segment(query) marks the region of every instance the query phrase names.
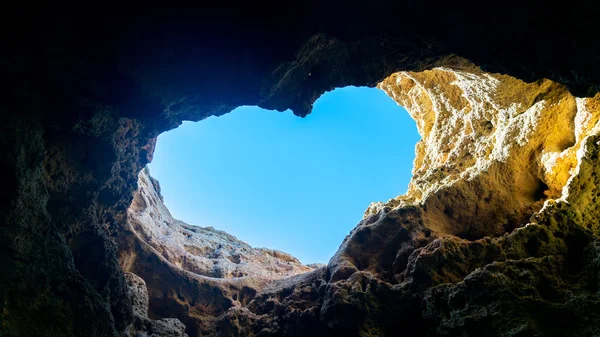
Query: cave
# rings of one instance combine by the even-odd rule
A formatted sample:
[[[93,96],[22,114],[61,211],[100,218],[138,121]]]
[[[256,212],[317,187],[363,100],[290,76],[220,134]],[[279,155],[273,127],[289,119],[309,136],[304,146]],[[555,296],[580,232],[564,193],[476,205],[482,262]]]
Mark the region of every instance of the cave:
[[[102,4],[89,9],[55,4],[12,8],[3,23],[2,73],[6,84],[1,117],[4,180],[1,206],[0,259],[0,336],[587,336],[600,336],[600,257],[598,195],[600,47],[595,27],[600,7],[592,3],[569,4],[528,2],[505,3],[380,1],[363,5],[311,2],[292,3],[198,5]],[[186,248],[167,250],[150,235],[160,227],[142,227],[131,218],[160,200],[159,184],[144,175],[143,167],[152,160],[157,136],[187,121],[198,121],[248,105],[307,116],[322,93],[346,86],[377,86],[411,114],[421,134],[408,193],[386,201],[371,204],[327,265],[274,281],[268,274],[244,276],[234,269],[230,278],[191,269],[177,254]],[[193,237],[193,229],[180,225],[177,235]],[[225,257],[233,266],[245,257],[239,254]],[[273,252],[272,259],[285,260],[289,258]],[[211,254],[189,249],[194,255]]]
[[[415,124],[407,112],[379,88],[345,87],[323,94],[314,104],[313,113],[301,119],[289,111],[279,112],[248,106],[238,108],[220,117],[211,117],[199,122],[185,122],[177,128],[161,134],[157,140],[152,162],[148,164],[150,176],[158,180],[162,197],[148,197],[164,204],[173,217],[194,225],[225,231],[253,247],[263,247],[286,252],[306,264],[325,264],[333,256],[343,239],[361,218],[368,205],[374,201],[386,201],[406,191],[411,175],[415,144],[419,138]],[[239,261],[240,252],[229,258]]]

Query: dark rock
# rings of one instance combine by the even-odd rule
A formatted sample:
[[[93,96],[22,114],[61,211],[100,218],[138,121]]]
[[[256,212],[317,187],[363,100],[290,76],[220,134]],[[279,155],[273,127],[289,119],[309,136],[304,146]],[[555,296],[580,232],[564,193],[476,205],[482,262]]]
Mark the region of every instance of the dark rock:
[[[593,3],[486,2],[482,3],[408,1],[362,5],[310,2],[277,2],[263,8],[249,2],[237,6],[227,3],[218,8],[155,8],[147,4],[83,8],[54,4],[7,8],[2,23],[2,54],[0,64],[5,86],[0,115],[3,185],[0,197],[0,336],[118,336],[134,321],[126,278],[118,263],[116,242],[136,187],[137,175],[151,158],[157,135],[187,121],[223,114],[240,105],[256,105],[279,110],[291,109],[301,117],[309,113],[313,102],[326,90],[348,85],[374,85],[398,70],[423,70],[436,65],[452,66],[454,54],[467,58],[488,71],[502,72],[531,82],[546,77],[563,84],[577,96],[594,96],[600,84],[600,55],[596,22],[600,8]],[[470,261],[471,266],[462,268],[458,262],[433,275],[436,245],[451,244],[424,236],[408,241],[398,232],[393,245],[384,248],[380,270],[365,270],[374,261],[357,253],[355,266],[334,260],[326,272],[321,268],[287,288],[288,295],[258,296],[247,305],[265,310],[259,317],[244,308],[232,310],[217,286],[205,286],[186,280],[186,300],[207,300],[206,312],[219,318],[214,324],[191,329],[228,335],[398,335],[560,335],[598,336],[598,261],[595,186],[584,181],[574,184],[581,189],[580,199],[544,218],[551,243],[531,243],[506,250],[507,257],[493,255],[502,241],[511,248],[519,233],[488,245],[496,265],[475,258],[484,243],[450,238],[469,253],[456,252],[447,256]],[[144,257],[166,272],[156,279],[142,275],[151,290],[190,276],[169,273],[170,267],[151,253]],[[151,312],[171,314],[180,306],[150,301]],[[595,182],[595,158],[589,159],[587,180]],[[361,232],[356,247],[379,236]],[[393,248],[400,243],[405,249],[397,258],[393,254]],[[454,282],[466,275],[463,281],[443,287],[440,282]],[[192,319],[183,322],[189,329],[198,323]],[[584,214],[577,206],[579,202],[589,206]],[[422,257],[408,251],[421,249]]]

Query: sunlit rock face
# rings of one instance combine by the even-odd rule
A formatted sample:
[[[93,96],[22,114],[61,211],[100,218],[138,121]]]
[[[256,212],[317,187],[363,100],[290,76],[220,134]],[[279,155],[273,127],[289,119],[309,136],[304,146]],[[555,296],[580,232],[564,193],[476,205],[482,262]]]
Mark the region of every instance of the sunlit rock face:
[[[149,246],[169,262],[177,267],[195,274],[216,278],[226,278],[254,276],[266,279],[273,279],[285,277],[312,270],[312,268],[303,265],[295,258],[283,252],[262,248],[254,248],[229,234],[210,227],[193,226],[173,218],[163,202],[158,181],[151,177],[146,167],[139,175],[138,182],[138,189],[135,194],[132,204],[128,211],[128,220],[130,228],[137,238]],[[124,263],[124,269],[130,269],[129,263],[135,263],[126,259]]]
[[[14,7],[5,23],[0,68],[5,82],[0,117],[3,183],[0,201],[0,336],[121,336],[134,319],[127,280],[119,262],[116,242],[133,244],[138,258],[148,262],[132,272],[144,280],[149,291],[149,319],[178,317],[191,337],[204,331],[208,335],[411,335],[410,328],[419,327],[413,336],[508,335],[596,335],[597,263],[590,232],[597,229],[596,151],[592,136],[576,155],[580,160],[562,202],[549,202],[543,213],[558,211],[525,228],[484,244],[449,237],[435,241],[450,226],[437,210],[438,226],[424,206],[436,193],[414,205],[391,204],[359,225],[327,268],[278,281],[255,296],[240,283],[244,278],[202,280],[171,264],[147,245],[126,235],[127,211],[137,187],[138,173],[151,159],[156,137],[187,120],[199,121],[209,116],[224,114],[241,105],[256,105],[306,116],[321,93],[342,86],[374,86],[397,71],[421,71],[439,66],[458,70],[445,62],[451,54],[463,56],[486,70],[510,75],[531,82],[546,78],[563,84],[578,97],[594,97],[600,88],[600,63],[597,24],[600,8],[592,1],[567,4],[560,2],[461,2],[435,1],[392,1],[379,6],[342,6],[335,2],[278,2],[267,7],[248,2],[186,7],[171,4],[103,4],[75,15],[59,5]],[[524,196],[510,216],[500,214],[501,226],[484,225],[484,230],[459,235],[474,240],[491,228],[519,226],[531,197]],[[570,161],[550,148],[542,161],[548,164]],[[448,248],[416,249],[432,242],[456,242],[452,255]],[[422,270],[411,274],[415,282],[404,283],[403,270]],[[437,270],[446,270],[445,277],[425,277]],[[564,181],[566,171],[555,170],[557,181]],[[512,253],[497,248],[501,239]],[[474,229],[480,226],[463,214]],[[398,288],[409,289],[401,299]],[[435,255],[454,262],[443,264]],[[424,296],[424,288],[437,296]],[[236,293],[240,306],[230,299]]]
[[[569,192],[564,188],[577,165],[577,153],[586,137],[597,132],[598,108],[596,99],[575,98],[561,85],[544,79],[528,84],[508,76],[485,73],[461,60],[457,60],[454,69],[440,68],[418,73],[410,72],[396,73],[378,85],[408,111],[415,120],[422,139],[417,145],[412,180],[406,194],[388,202],[387,206],[408,205],[420,205],[427,211],[424,217],[427,228],[443,233],[452,234],[471,239],[480,238],[487,235],[497,236],[526,223],[533,212],[538,211],[545,200],[558,198]],[[376,212],[376,208],[369,208],[368,214]]]
[[[448,66],[418,73],[399,72],[384,80],[379,86],[408,111],[416,121],[423,139],[417,144],[413,178],[408,193],[386,202],[370,205],[363,219],[344,241],[324,272],[318,270],[280,286],[261,291],[242,309],[229,310],[219,319],[217,335],[280,336],[397,336],[596,336],[600,334],[599,272],[600,250],[597,203],[598,175],[600,98],[574,98],[563,86],[546,80],[528,84],[507,76],[486,73],[461,60],[453,60]]]
[[[129,334],[153,332],[157,326],[162,329],[156,336],[178,336],[184,321],[191,336],[203,335],[214,331],[214,320],[228,310],[240,309],[271,281],[311,271],[315,268],[303,265],[295,258],[283,252],[262,248],[254,248],[229,234],[215,229],[189,225],[173,218],[163,202],[158,181],[151,177],[147,168],[139,172],[137,190],[128,211],[128,220],[118,237],[120,265],[126,273],[129,290],[134,306],[134,323],[128,327]],[[153,318],[161,320],[150,320],[147,315]]]
[[[157,320],[148,319],[148,311],[149,301],[147,289],[144,280],[132,273],[125,273],[128,287],[128,296],[132,299],[133,323],[127,327],[125,334],[131,337],[136,336],[161,337],[189,337],[185,333],[185,325],[175,318],[164,318]]]
[[[422,139],[417,145],[412,179],[408,192],[387,202],[370,204],[362,221],[349,234],[327,266],[314,269],[304,266],[288,254],[250,247],[226,233],[185,224],[172,218],[162,201],[159,184],[144,170],[138,175],[138,188],[128,212],[128,225],[118,236],[120,264],[125,271],[134,306],[134,323],[128,327],[128,333],[145,333],[156,324],[170,334],[184,331],[190,336],[475,336],[600,336],[600,283],[600,213],[597,208],[600,182],[598,159],[600,152],[600,94],[592,98],[576,98],[561,85],[544,79],[528,84],[509,76],[486,73],[462,59],[449,59],[445,66],[422,72],[397,72],[378,85],[407,110],[415,120]],[[148,315],[138,314],[139,299],[147,298]]]

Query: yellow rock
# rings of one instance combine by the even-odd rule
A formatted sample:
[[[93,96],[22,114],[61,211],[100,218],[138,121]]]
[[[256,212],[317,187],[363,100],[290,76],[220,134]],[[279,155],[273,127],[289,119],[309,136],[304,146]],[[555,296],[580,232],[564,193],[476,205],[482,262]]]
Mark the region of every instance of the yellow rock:
[[[487,73],[466,62],[453,60],[453,68],[441,67],[421,72],[397,72],[377,85],[399,104],[404,107],[415,121],[422,139],[416,145],[412,179],[407,193],[387,202],[372,204],[366,212],[367,216],[377,212],[383,207],[399,207],[414,204],[423,208],[425,225],[436,232],[452,234],[471,239],[491,235],[499,235],[527,223],[531,215],[543,207],[545,200],[566,198],[568,194],[567,184],[577,172],[579,159],[583,154],[582,146],[586,138],[600,132],[600,94],[592,98],[576,98],[562,85],[544,79],[530,84],[505,75]]]

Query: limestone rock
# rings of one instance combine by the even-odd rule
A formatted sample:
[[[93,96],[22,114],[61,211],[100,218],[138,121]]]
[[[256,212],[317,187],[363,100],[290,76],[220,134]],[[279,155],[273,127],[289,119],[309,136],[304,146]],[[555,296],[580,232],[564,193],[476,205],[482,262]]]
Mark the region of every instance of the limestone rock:
[[[597,335],[600,318],[595,315],[600,305],[597,289],[599,250],[595,200],[600,182],[596,182],[600,117],[600,98],[575,98],[561,85],[545,80],[528,84],[508,76],[486,73],[465,61],[453,59],[454,68],[442,67],[418,73],[402,72],[393,75],[378,85],[411,113],[423,138],[417,145],[413,176],[408,192],[387,202],[373,203],[327,266],[303,266],[284,253],[252,248],[228,234],[209,228],[194,227],[172,218],[162,201],[159,185],[144,169],[139,175],[138,189],[128,212],[128,230],[120,235],[120,261],[124,269],[142,276],[148,284],[150,316],[165,319],[179,318],[189,335],[240,336],[395,336],[399,330],[406,336],[544,336]],[[140,303],[139,296],[133,296],[134,304]]]
[[[391,204],[377,208],[378,216],[365,220],[351,236],[359,240],[345,249],[329,266],[291,278],[296,284],[274,289],[264,300],[254,292],[265,284],[249,277],[222,279],[203,277],[176,267],[127,228],[127,211],[137,187],[138,173],[150,161],[157,136],[187,120],[198,120],[228,112],[239,105],[257,105],[305,116],[322,92],[347,85],[375,85],[397,71],[421,71],[439,65],[454,69],[453,63],[444,63],[450,54],[462,55],[489,71],[512,75],[531,83],[545,77],[563,84],[578,97],[595,95],[600,87],[600,48],[596,26],[600,8],[593,1],[568,4],[561,2],[459,2],[433,1],[397,1],[374,6],[342,6],[334,2],[277,2],[266,8],[249,1],[215,8],[142,4],[108,4],[71,15],[72,6],[15,4],[4,21],[0,68],[5,82],[0,119],[3,183],[0,198],[0,336],[119,336],[133,320],[126,279],[120,264],[125,263],[147,283],[150,317],[179,317],[189,334],[298,335],[410,335],[410,327],[418,327],[420,335],[562,335],[595,336],[596,319],[597,249],[589,242],[598,236],[576,234],[580,228],[596,231],[596,145],[588,141],[589,151],[577,151],[579,179],[569,177],[568,202],[548,202],[544,212],[554,209],[558,212],[518,231],[503,242],[518,249],[477,260],[482,252],[498,252],[497,245],[455,238],[436,241],[446,223],[435,231],[420,227],[422,206],[402,210]],[[538,269],[521,263],[486,269],[459,286],[427,295],[427,316],[419,311],[424,304],[418,281],[435,270],[440,257],[464,257],[462,264],[444,263],[444,278],[456,280],[473,268],[505,257],[519,262],[535,254],[560,256]],[[405,265],[420,266],[410,286],[390,285],[381,279],[400,280]],[[531,283],[543,291],[519,297],[508,296]],[[530,329],[502,330],[512,321],[529,324]],[[508,309],[502,322],[498,314],[484,315],[497,308]],[[545,272],[558,282],[537,282]],[[509,278],[523,274],[534,276],[510,283]],[[414,242],[428,247],[413,255]],[[557,151],[551,151],[543,162],[552,163]],[[565,171],[556,170],[556,181],[564,180]],[[461,243],[446,250],[449,239]],[[521,217],[500,215],[503,221]]]
[[[598,193],[597,157],[600,152],[600,94],[593,98],[574,98],[562,85],[546,80],[528,84],[508,76],[484,72],[464,60],[453,59],[454,68],[442,67],[418,73],[404,72],[394,74],[379,85],[414,117],[422,138],[416,147],[413,176],[407,193],[389,201],[370,204],[364,218],[346,238],[327,266],[303,266],[284,253],[251,248],[228,234],[209,228],[194,227],[173,219],[161,200],[158,183],[144,169],[139,176],[138,189],[128,212],[129,231],[121,236],[120,260],[124,270],[135,272],[149,282],[150,312],[158,318],[178,317],[189,335],[240,336],[395,336],[400,331],[407,336],[597,336],[600,319],[595,313],[600,309],[598,292],[599,230],[595,198]]]
[[[461,63],[462,69],[438,68],[418,73],[402,72],[393,75],[378,85],[410,113],[415,120],[422,139],[417,143],[412,178],[408,193],[388,202],[387,206],[408,205],[420,205],[427,209],[424,220],[429,229],[472,239],[490,235],[499,235],[528,222],[529,216],[542,207],[545,200],[561,198],[566,191],[566,184],[577,164],[576,154],[587,136],[599,132],[596,126],[599,116],[595,100],[573,97],[563,86],[545,79],[528,84],[508,76],[485,73],[473,66]]]
[[[225,232],[209,227],[193,226],[173,218],[163,202],[158,182],[149,175],[149,171],[146,167],[139,175],[138,188],[128,213],[128,221],[136,236],[152,247],[159,254],[172,264],[181,269],[200,275],[217,278],[227,278],[253,276],[265,279],[275,279],[310,271],[314,268],[303,265],[295,258],[284,252],[262,248],[254,248]]]
[[[125,273],[129,289],[128,294],[132,301],[133,316],[134,318],[133,322],[126,330],[127,335],[133,337],[189,337],[185,332],[185,326],[177,318],[163,318],[159,320],[152,320],[148,318],[148,312],[149,300],[145,282],[141,278],[134,274],[130,273]]]
[[[158,181],[151,177],[146,167],[138,175],[138,187],[128,211],[127,225],[120,229],[117,241],[119,245],[119,260],[128,280],[134,306],[134,322],[129,331],[157,331],[161,329],[170,336],[178,332],[182,326],[191,337],[214,333],[217,317],[241,310],[268,284],[275,280],[312,271],[319,266],[306,266],[287,253],[263,248],[254,248],[230,235],[210,227],[192,226],[173,218],[163,202]],[[145,312],[149,312],[150,317],[160,318],[149,323]]]
[[[247,306],[248,310],[231,311],[220,319],[222,328],[216,335],[233,336],[241,331],[247,336],[397,336],[400,332],[404,336],[598,336],[600,297],[598,291],[599,262],[596,196],[600,192],[597,172],[600,138],[598,124],[600,95],[589,99],[575,98],[559,84],[544,80],[528,84],[507,76],[485,73],[467,63],[459,62],[461,67],[436,69],[419,73],[396,73],[379,85],[410,112],[416,121],[423,139],[417,146],[413,181],[407,194],[383,203],[371,204],[364,218],[345,240],[326,268],[277,283],[262,290]]]

